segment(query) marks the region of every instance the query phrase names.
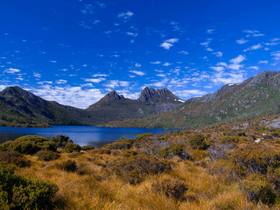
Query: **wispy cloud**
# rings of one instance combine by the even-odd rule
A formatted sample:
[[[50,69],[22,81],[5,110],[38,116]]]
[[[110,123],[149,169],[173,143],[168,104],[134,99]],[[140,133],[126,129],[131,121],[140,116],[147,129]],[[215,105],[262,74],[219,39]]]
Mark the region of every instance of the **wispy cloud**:
[[[129,72],[134,74],[138,76],[143,76],[146,74],[142,71],[136,70],[130,70]]]
[[[4,72],[10,74],[14,74],[19,73],[22,71],[20,69],[11,67],[11,68],[6,69]]]
[[[120,18],[124,20],[127,20],[134,16],[134,13],[131,11],[125,11],[127,12],[123,12],[118,14],[118,18]]]
[[[240,45],[246,44],[248,41],[247,39],[242,38],[237,40],[236,39],[236,43]]]
[[[180,40],[177,38],[170,38],[172,39],[168,39],[161,43],[160,46],[161,47],[167,50],[168,50],[174,46],[174,44],[178,42]]]
[[[244,52],[253,51],[260,49],[264,48],[263,47],[263,45],[261,44],[257,44],[250,46],[250,47],[245,49]]]

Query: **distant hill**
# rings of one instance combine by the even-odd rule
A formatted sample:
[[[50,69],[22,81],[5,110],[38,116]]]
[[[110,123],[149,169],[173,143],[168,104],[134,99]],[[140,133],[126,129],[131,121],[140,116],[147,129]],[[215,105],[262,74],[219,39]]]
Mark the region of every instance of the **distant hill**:
[[[280,72],[264,72],[239,84],[231,85],[226,85],[224,86],[214,94],[210,94],[197,98],[193,98],[185,102],[180,108],[170,112],[162,113],[142,119],[134,120],[128,120],[120,122],[111,122],[110,126],[126,126],[128,125],[138,127],[183,127],[188,128],[199,127],[210,124],[229,121],[235,119],[243,119],[266,114],[275,114],[280,113]]]
[[[60,103],[45,100],[19,87],[9,87],[0,92],[0,125],[27,126],[47,126],[51,124],[81,124],[96,125],[105,123],[112,121],[144,117],[157,113],[171,110],[182,104],[179,99],[168,90],[167,89],[157,90],[146,88],[141,93],[140,98],[136,100],[128,99],[119,95],[114,91],[109,93],[99,101],[85,110],[59,104]]]

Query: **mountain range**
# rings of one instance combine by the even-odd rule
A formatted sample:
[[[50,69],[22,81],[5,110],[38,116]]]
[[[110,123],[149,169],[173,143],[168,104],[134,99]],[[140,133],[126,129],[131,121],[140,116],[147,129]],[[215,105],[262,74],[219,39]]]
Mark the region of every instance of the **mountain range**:
[[[28,126],[46,126],[56,124],[67,124],[100,125],[128,127],[130,126],[137,127],[198,127],[214,123],[253,117],[265,114],[276,114],[280,112],[280,72],[264,72],[239,84],[225,85],[215,93],[196,98],[192,98],[183,103],[183,101],[166,88],[157,90],[147,87],[143,89],[138,99],[130,99],[118,94],[116,91],[111,91],[100,100],[86,109],[80,109],[64,105],[51,101],[47,101],[19,87],[9,87],[0,92],[0,125]]]
[[[199,127],[220,122],[226,122],[231,120],[251,118],[257,116],[271,114],[276,114],[280,113],[280,72],[264,72],[239,84],[229,84],[224,86],[215,93],[187,100],[183,105],[172,111],[151,116],[147,118],[134,120],[127,120],[120,122],[111,122],[110,126],[124,126],[129,125],[135,127],[181,127],[188,128]]]
[[[53,101],[47,101],[19,87],[8,87],[0,92],[0,124],[4,125],[27,126],[46,126],[54,124],[68,124],[72,125],[76,124],[97,125],[120,120],[141,118],[156,114],[173,110],[182,104],[182,101],[170,91],[166,89],[155,90],[147,87],[142,90],[139,98],[135,100],[126,98],[115,91],[110,92],[99,101],[86,109],[80,109],[68,106],[65,106]]]

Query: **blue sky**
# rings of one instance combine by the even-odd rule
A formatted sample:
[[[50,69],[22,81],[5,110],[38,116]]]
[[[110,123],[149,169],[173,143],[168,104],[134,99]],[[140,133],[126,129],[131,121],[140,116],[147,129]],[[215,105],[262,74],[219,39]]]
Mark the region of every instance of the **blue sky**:
[[[167,87],[180,97],[186,99],[214,92],[223,85],[231,83],[238,83],[261,72],[269,70],[275,71],[280,69],[280,2],[275,0],[227,0],[171,0],[101,0],[97,1],[89,0],[2,0],[0,4],[0,89],[13,85],[18,85],[48,100],[55,100],[63,104],[84,108],[100,99],[104,94],[113,89],[130,98],[137,98],[142,88],[148,86],[155,88]]]

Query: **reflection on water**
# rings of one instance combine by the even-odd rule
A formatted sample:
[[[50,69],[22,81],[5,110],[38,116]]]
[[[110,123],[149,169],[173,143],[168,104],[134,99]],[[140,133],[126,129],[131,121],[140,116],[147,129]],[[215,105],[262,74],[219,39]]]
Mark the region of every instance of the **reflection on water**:
[[[107,128],[103,127],[83,126],[54,126],[47,128],[26,128],[4,127],[0,127],[0,143],[8,140],[12,140],[18,137],[25,135],[38,135],[48,137],[59,135],[64,135],[68,136],[75,141],[75,143],[82,145],[88,145],[99,146],[119,139],[123,137],[134,138],[138,134],[144,133],[148,133],[159,134],[167,131],[163,129],[157,129],[135,128]]]

